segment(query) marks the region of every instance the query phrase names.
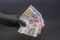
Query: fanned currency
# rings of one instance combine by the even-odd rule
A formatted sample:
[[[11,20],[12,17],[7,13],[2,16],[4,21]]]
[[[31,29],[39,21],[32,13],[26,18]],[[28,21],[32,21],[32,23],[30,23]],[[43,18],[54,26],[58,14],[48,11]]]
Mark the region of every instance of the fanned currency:
[[[30,5],[25,12],[21,15],[20,19],[24,21],[24,23],[25,21],[27,25],[26,26],[26,27],[21,26],[18,31],[20,33],[21,33],[35,37],[37,37],[39,33],[40,35],[41,33],[41,31],[43,27],[44,25],[45,27],[44,23],[44,19],[42,17],[41,13],[36,10],[35,7],[34,7],[31,5]]]

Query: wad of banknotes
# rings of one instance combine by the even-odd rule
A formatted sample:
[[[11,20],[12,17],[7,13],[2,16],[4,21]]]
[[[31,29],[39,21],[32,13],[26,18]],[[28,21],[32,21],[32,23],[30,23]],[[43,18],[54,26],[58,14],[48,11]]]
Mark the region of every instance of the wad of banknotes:
[[[26,11],[21,15],[19,19],[24,20],[22,21],[26,22],[26,27],[21,26],[18,31],[20,33],[25,34],[30,36],[37,37],[39,33],[40,35],[41,33],[41,31],[44,26],[45,26],[43,16],[42,18],[42,14],[33,6],[31,5],[26,9],[28,10],[24,10]]]

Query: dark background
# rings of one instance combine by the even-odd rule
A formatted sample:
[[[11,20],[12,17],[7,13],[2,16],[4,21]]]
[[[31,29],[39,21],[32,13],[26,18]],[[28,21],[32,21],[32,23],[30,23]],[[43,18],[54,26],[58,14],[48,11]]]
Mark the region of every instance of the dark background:
[[[27,8],[30,4],[31,4],[36,7],[34,8],[38,8],[36,9],[41,12],[45,21],[45,26],[42,30],[41,36],[40,34],[37,38],[30,37],[26,35],[19,34],[17,31],[18,29],[14,27],[10,26],[12,27],[0,24],[0,40],[60,40],[60,24],[59,26],[60,22],[60,0],[0,0],[0,12],[5,12],[7,14],[17,14],[21,15]]]

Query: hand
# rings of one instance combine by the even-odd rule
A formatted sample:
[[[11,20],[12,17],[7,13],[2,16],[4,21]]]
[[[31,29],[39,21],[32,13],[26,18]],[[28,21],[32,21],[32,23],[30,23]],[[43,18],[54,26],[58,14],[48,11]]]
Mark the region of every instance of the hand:
[[[16,16],[18,15],[14,15],[10,14],[9,15],[4,13],[0,13],[0,24],[12,26],[14,25],[14,28],[19,22],[19,28],[21,23],[22,26],[26,26],[26,23],[21,20]]]

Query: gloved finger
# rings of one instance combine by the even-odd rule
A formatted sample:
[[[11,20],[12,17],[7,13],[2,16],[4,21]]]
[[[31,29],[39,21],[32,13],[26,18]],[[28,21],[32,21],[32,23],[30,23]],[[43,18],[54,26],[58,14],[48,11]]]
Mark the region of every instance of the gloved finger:
[[[19,25],[22,26],[20,25],[25,26],[26,26],[26,22],[22,22],[24,21],[19,19]]]

